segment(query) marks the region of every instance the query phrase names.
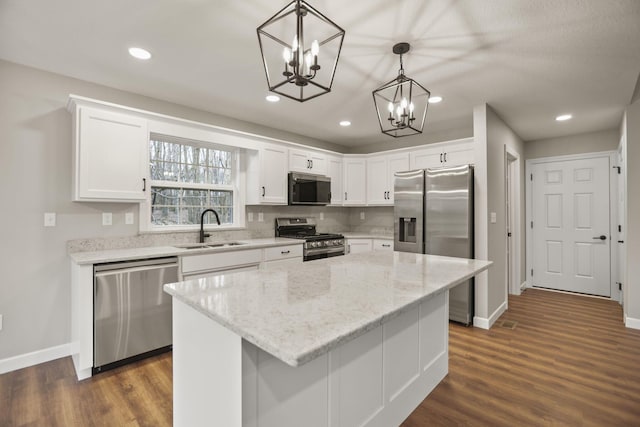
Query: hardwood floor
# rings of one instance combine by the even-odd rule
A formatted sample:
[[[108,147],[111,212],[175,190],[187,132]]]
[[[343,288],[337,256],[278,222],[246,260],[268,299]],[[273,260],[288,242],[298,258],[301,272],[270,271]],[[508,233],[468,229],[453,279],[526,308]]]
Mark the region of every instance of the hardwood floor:
[[[449,375],[403,423],[403,427],[452,426],[640,426],[640,331],[623,328],[621,308],[617,303],[600,299],[528,289],[521,297],[510,297],[508,310],[489,331],[450,324],[450,358]],[[172,416],[172,354],[168,353],[104,373],[77,383],[70,357],[0,375],[0,426],[170,426]]]

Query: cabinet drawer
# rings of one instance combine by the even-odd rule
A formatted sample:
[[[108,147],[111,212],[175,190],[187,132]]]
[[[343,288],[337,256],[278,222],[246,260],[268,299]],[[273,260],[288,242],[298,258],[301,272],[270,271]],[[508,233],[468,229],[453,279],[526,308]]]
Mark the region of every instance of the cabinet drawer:
[[[254,249],[250,250],[212,253],[198,255],[184,256],[181,261],[182,267],[182,273],[187,273],[206,270],[228,269],[235,266],[240,266],[260,263],[262,254],[260,249]]]
[[[393,242],[392,240],[382,239],[374,239],[373,242],[373,250],[393,251]]]
[[[266,248],[264,250],[264,262],[298,257],[302,258],[303,254],[302,244],[296,244],[292,245]]]

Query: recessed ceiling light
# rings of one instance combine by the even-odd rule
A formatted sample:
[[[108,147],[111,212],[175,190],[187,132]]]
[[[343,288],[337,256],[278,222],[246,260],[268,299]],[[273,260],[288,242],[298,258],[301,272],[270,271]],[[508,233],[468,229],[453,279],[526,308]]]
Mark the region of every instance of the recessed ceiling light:
[[[138,59],[145,60],[147,60],[151,58],[151,53],[148,51],[142,48],[136,47],[132,47],[128,50],[130,55]]]
[[[440,96],[430,96],[428,102],[433,104],[434,103],[438,103],[442,101],[444,99]]]
[[[280,97],[276,95],[270,94],[271,95],[267,95],[265,99],[270,102],[278,102],[280,99]]]
[[[344,120],[339,122],[340,126],[346,127],[351,125],[351,122],[347,120]]]
[[[571,119],[572,117],[572,115],[570,114],[563,114],[565,115],[560,115],[555,118],[556,121],[566,121]]]

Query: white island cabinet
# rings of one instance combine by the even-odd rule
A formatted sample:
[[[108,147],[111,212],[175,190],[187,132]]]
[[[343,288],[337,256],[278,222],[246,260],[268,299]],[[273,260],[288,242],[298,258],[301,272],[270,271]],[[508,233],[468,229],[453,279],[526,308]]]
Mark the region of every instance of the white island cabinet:
[[[389,251],[375,251],[364,254],[330,258],[296,265],[277,266],[268,270],[241,272],[165,285],[165,291],[173,296],[173,400],[174,426],[282,427],[291,426],[398,426],[448,373],[448,289],[488,268],[491,262]]]

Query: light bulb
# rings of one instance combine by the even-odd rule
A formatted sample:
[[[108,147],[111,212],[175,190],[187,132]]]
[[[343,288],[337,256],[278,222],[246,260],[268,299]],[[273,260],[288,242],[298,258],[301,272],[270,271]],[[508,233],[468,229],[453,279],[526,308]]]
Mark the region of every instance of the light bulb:
[[[389,102],[388,107],[388,111],[391,113],[393,113],[394,109],[394,106],[392,102]]]
[[[290,62],[292,57],[291,52],[292,51],[288,48],[284,48],[283,53],[283,58],[286,64]]]
[[[409,105],[409,110],[412,114],[414,110],[414,104],[411,102]]]
[[[319,53],[319,44],[317,40],[312,41],[311,50],[312,55],[317,57]]]
[[[401,101],[400,106],[404,109],[406,108],[408,103],[407,102],[406,98],[403,97]]]
[[[403,110],[401,106],[398,106],[396,111],[398,118],[399,119],[402,115],[402,110]]]
[[[309,75],[311,74],[311,66],[313,62],[312,56],[311,53],[307,52],[307,53],[305,56],[306,74]]]
[[[293,39],[292,46],[292,52],[296,52],[298,49],[299,45],[297,35],[295,35]]]

